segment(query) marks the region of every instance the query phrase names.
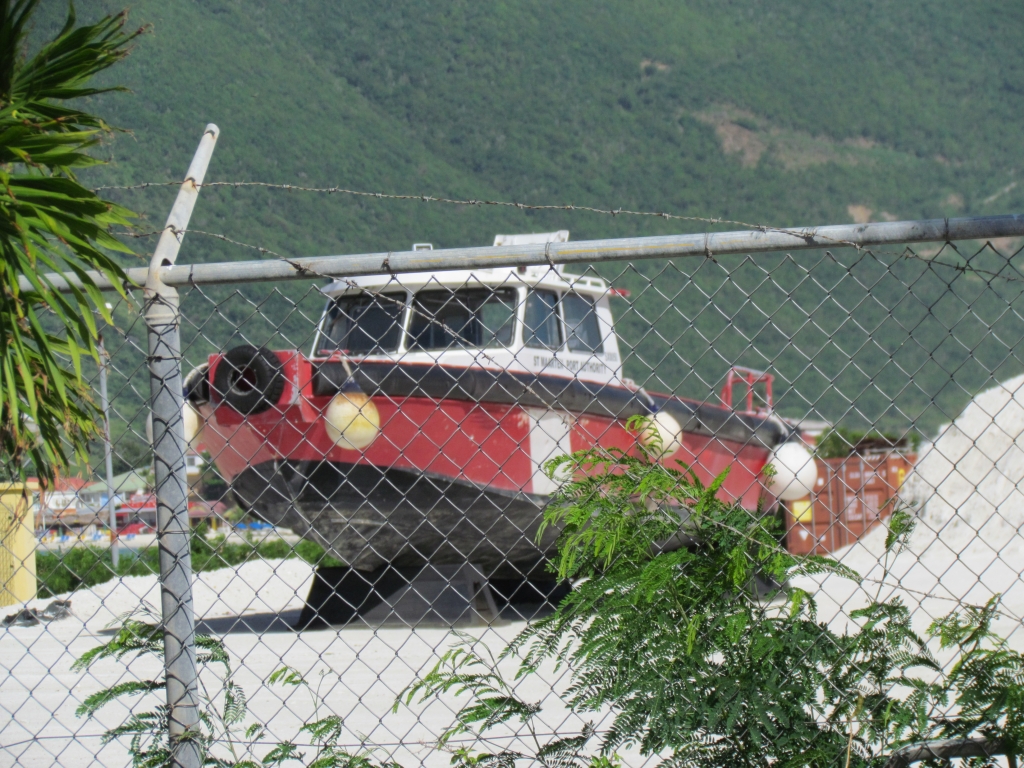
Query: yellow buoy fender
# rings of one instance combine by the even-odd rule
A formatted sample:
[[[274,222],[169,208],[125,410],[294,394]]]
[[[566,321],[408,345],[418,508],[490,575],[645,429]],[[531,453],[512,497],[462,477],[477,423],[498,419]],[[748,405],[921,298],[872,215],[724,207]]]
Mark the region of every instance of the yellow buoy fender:
[[[205,420],[191,403],[187,401],[183,405],[182,413],[184,437],[187,448],[196,449],[197,442],[205,425]],[[148,443],[152,446],[154,441],[154,430],[152,412],[147,415],[145,430]]]
[[[197,447],[198,440],[205,425],[205,421],[195,407],[190,403],[186,401],[183,408],[183,428],[186,445],[194,451]]]
[[[361,392],[341,392],[333,398],[324,412],[325,426],[328,437],[342,448],[352,450],[362,450],[369,446],[376,438],[380,431],[380,419],[379,412],[369,396]]]

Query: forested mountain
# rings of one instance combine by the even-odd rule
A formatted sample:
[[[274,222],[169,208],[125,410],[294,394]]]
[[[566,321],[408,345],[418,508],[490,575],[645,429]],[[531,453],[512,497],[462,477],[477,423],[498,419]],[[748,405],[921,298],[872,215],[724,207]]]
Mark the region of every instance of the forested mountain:
[[[104,95],[93,108],[128,131],[103,147],[112,164],[89,174],[90,182],[119,184],[180,179],[206,122],[216,122],[223,131],[209,174],[212,180],[251,180],[401,193],[654,210],[783,226],[1024,211],[1020,128],[1024,121],[1024,6],[1010,2],[779,0],[510,0],[505,2],[326,0],[139,0],[131,5],[130,23],[153,25],[128,61],[111,73],[133,93]],[[623,334],[640,345],[627,365],[635,379],[705,398],[731,362],[770,367],[781,377],[782,409],[795,416],[814,410],[835,421],[935,428],[991,379],[1021,370],[1015,283],[990,287],[985,279],[883,254],[876,259],[836,251],[832,259],[818,254],[681,264],[606,265],[600,270],[633,291],[632,305],[618,304]],[[191,226],[292,256],[408,248],[415,240],[439,247],[489,243],[495,233],[570,229],[573,239],[705,230],[705,223],[563,212],[528,212],[262,190],[204,189]],[[225,288],[188,298],[194,356],[227,343],[253,309]],[[264,341],[279,319],[295,342],[308,336],[306,321],[279,296],[309,296],[308,286],[254,286],[243,293],[276,314],[273,322],[248,325],[247,336]],[[215,239],[189,236],[179,262],[251,258],[255,253]],[[160,226],[174,193],[171,188],[114,194]],[[48,0],[36,31],[44,33],[62,21],[65,3]],[[77,7],[84,18],[121,8],[118,1],[92,0]],[[1005,259],[983,256],[988,268],[1006,269]],[[210,298],[225,300],[221,313],[211,313]],[[989,322],[1000,322],[998,338],[984,332]]]

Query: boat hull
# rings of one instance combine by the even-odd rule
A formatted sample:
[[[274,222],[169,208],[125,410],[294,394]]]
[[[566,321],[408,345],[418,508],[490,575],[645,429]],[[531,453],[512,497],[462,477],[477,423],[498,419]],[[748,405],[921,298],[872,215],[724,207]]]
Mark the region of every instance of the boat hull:
[[[296,533],[317,542],[335,557],[351,567],[368,572],[388,563],[397,567],[475,563],[491,578],[516,578],[534,575],[550,553],[557,532],[551,530],[540,542],[535,539],[547,497],[481,487],[455,479],[402,469],[329,461],[266,462],[247,469],[234,478],[232,488],[240,503],[267,522],[292,529]]]
[[[706,484],[727,468],[730,473],[719,494],[754,510],[764,491],[758,478],[774,447],[789,437],[778,421],[762,415],[736,413],[733,409],[607,385],[592,385],[572,377],[511,374],[500,370],[392,364],[361,364],[353,376],[379,412],[380,433],[365,449],[353,450],[337,445],[325,428],[324,412],[347,378],[340,363],[309,361],[296,353],[280,353],[288,382],[276,408],[246,417],[214,398],[198,406],[204,423],[197,447],[209,452],[243,508],[314,541],[348,566],[367,572],[389,563],[399,567],[472,562],[497,579],[536,575],[551,552],[556,532],[550,530],[543,541],[535,541],[545,504],[559,485],[544,472],[544,463],[557,456],[594,447],[636,450],[638,435],[625,426],[630,416],[665,411],[682,427],[677,450],[663,459],[670,466],[686,465]],[[211,357],[211,376],[218,361]]]

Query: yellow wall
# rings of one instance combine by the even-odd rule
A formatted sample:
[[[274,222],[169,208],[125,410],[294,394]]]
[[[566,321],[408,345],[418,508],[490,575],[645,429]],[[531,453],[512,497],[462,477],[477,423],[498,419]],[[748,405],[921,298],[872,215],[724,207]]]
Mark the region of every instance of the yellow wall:
[[[0,484],[0,607],[29,601],[36,596],[36,572],[34,522],[30,513],[30,503],[33,492],[38,490],[37,484],[31,482],[26,485],[18,484]]]

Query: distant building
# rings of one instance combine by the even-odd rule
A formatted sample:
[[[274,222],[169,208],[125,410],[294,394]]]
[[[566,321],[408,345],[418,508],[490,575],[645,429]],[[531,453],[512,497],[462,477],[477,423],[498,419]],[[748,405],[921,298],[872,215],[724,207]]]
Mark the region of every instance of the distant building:
[[[93,525],[105,527],[109,524],[108,504],[109,494],[106,480],[91,482],[82,478],[60,478],[52,490],[41,492],[37,515],[37,527],[42,529],[61,528],[81,528]],[[114,476],[112,486],[119,528],[137,516],[144,524],[156,526],[156,511],[155,498],[150,505],[144,502],[151,488],[151,482],[137,471],[133,470]]]
[[[87,479],[76,477],[58,477],[51,488],[40,490],[38,506],[36,510],[36,517],[37,527],[48,528],[57,525],[61,526],[80,525],[79,520],[80,494],[82,490],[88,483]],[[87,516],[92,517],[91,511]]]
[[[152,480],[139,470],[131,470],[113,477],[109,486],[105,479],[93,481],[78,477],[58,478],[51,489],[34,494],[33,506],[36,528],[40,530],[57,529],[80,529],[90,526],[109,527],[109,502],[111,488],[118,530],[130,526],[141,526],[155,529],[157,524],[157,506]],[[189,515],[193,524],[220,516],[226,508],[224,504],[197,501],[196,487],[189,487],[194,497],[189,506]],[[200,455],[190,452],[186,457],[186,472],[190,486],[196,486],[206,464]]]

